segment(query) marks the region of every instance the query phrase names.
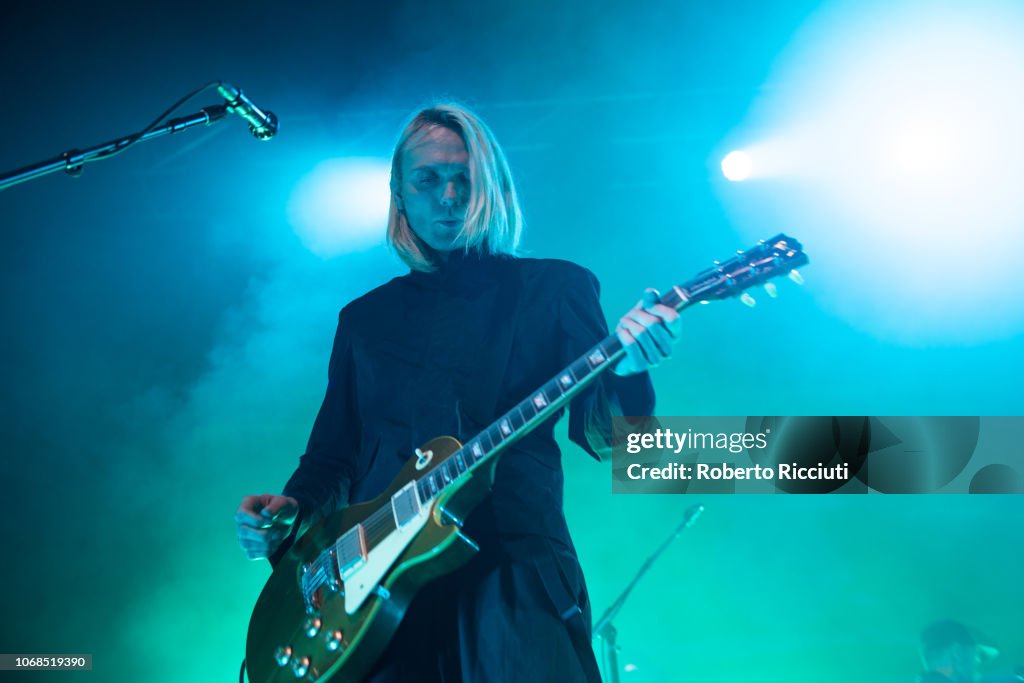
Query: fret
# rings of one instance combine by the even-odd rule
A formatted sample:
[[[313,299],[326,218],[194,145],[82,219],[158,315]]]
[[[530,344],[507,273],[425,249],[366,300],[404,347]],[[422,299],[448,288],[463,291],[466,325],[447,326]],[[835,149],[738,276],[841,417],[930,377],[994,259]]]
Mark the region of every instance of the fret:
[[[425,482],[421,478],[417,483],[418,490],[421,502],[427,502],[430,498],[429,491]]]
[[[504,416],[499,422],[499,428],[503,436],[506,437],[510,436],[514,431],[510,420],[508,416]]]
[[[520,429],[524,427],[529,424],[530,418],[526,417],[523,411],[524,404],[522,403],[516,405],[513,409],[515,413],[516,420],[519,424],[517,425],[517,429]]]
[[[621,347],[621,343],[616,336],[612,336],[605,339],[598,345],[609,358],[615,355]]]
[[[530,401],[526,400],[518,404],[517,408],[518,408],[524,419],[524,422],[528,424],[532,421],[538,412]]]
[[[556,401],[562,397],[565,393],[561,388],[557,380],[553,379],[546,383],[542,388],[544,393],[549,397],[553,397]]]
[[[518,405],[506,414],[506,416],[514,431],[519,431],[524,426],[526,421],[522,418],[521,411],[518,410]]]
[[[446,486],[451,483],[452,479],[451,474],[448,469],[448,461],[443,461],[438,469],[441,470],[441,475],[444,481],[444,485]]]
[[[437,495],[438,487],[433,475],[432,473],[426,477],[430,488],[430,499]]]
[[[578,383],[582,381],[590,375],[592,371],[586,360],[581,358],[574,362],[569,368]]]
[[[466,472],[468,468],[467,467],[464,456],[463,449],[461,449],[455,453],[454,456],[455,465],[457,470],[460,475]]]
[[[485,431],[485,433],[490,440],[492,447],[488,450],[493,450],[504,441],[503,437],[500,430],[497,426],[492,424]]]
[[[484,458],[494,447],[494,443],[486,429],[478,435],[477,439],[483,449],[483,454]]]
[[[469,452],[474,465],[483,458],[485,454],[484,449],[479,436],[469,442],[470,450]]]

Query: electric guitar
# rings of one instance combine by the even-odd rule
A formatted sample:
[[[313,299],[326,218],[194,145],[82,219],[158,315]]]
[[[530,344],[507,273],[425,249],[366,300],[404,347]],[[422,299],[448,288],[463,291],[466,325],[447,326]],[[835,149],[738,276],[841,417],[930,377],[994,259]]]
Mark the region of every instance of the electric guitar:
[[[425,584],[460,567],[478,550],[476,543],[461,532],[462,521],[490,491],[498,458],[502,451],[557,411],[626,352],[615,334],[610,335],[465,444],[445,435],[419,447],[389,487],[374,500],[345,508],[321,520],[297,540],[275,568],[256,603],[249,626],[246,648],[246,665],[251,683],[314,682],[356,682],[368,673],[394,633],[417,590]],[[798,242],[782,233],[709,269],[660,297],[660,302],[679,311],[694,304],[741,295],[748,304],[752,301],[745,290],[762,282],[773,296],[775,284],[767,281],[787,273],[799,283],[803,281],[795,269],[809,262]]]

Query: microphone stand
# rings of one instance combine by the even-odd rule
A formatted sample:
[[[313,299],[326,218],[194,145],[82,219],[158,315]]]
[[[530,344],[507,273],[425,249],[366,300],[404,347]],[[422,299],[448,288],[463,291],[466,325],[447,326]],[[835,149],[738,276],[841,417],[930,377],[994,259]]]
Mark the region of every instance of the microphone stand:
[[[602,639],[602,647],[604,664],[609,677],[607,683],[619,683],[619,673],[617,652],[619,648],[616,643],[617,631],[612,622],[623,606],[630,593],[644,575],[658,558],[677,537],[694,523],[704,509],[704,505],[695,505],[686,511],[683,521],[651,556],[645,561],[629,584],[613,603],[609,606],[594,627],[593,637]]]
[[[83,151],[75,149],[69,150],[58,156],[8,173],[0,174],[0,190],[62,169],[71,176],[80,176],[85,163],[110,156],[128,145],[179,132],[200,124],[210,125],[225,117],[228,112],[228,105],[220,104],[206,107],[194,114],[173,119],[163,125],[141,134],[137,133],[106,142]]]

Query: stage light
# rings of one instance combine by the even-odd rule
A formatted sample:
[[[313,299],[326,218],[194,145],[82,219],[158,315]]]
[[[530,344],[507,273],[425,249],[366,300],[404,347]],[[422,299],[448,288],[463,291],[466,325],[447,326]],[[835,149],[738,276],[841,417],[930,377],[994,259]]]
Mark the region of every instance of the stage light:
[[[958,5],[912,0],[870,1],[827,5],[805,25],[768,79],[779,87],[766,88],[742,127],[731,135],[751,141],[743,147],[758,162],[755,177],[773,181],[730,190],[719,187],[748,240],[764,232],[764,217],[784,225],[804,243],[820,271],[812,289],[822,306],[855,327],[880,338],[917,345],[979,343],[1024,333],[1024,281],[1004,275],[1015,272],[1017,255],[1024,251],[1024,194],[1019,189],[1024,153],[1024,93],[1015,85],[1024,81],[1024,6],[993,0]]]
[[[390,197],[389,184],[390,166],[387,160],[367,158],[331,159],[319,164],[298,183],[289,201],[287,210],[290,223],[306,247],[323,258],[368,248],[383,242],[385,233]]]
[[[753,169],[753,164],[749,155],[745,151],[736,150],[727,154],[723,159],[721,163],[721,169],[724,176],[729,180],[735,182],[744,181],[750,177]]]

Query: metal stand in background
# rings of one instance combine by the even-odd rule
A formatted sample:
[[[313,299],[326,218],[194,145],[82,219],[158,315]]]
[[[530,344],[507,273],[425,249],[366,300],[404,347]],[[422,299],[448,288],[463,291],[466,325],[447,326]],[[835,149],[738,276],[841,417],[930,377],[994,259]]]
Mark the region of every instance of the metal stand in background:
[[[236,114],[247,122],[253,135],[260,140],[270,140],[278,131],[278,121],[273,112],[259,108],[239,89],[222,81],[212,81],[184,96],[141,131],[94,147],[84,151],[70,150],[55,158],[4,174],[0,174],[0,190],[25,181],[60,170],[74,176],[79,176],[85,163],[109,158],[142,141],[181,131],[200,124],[209,125],[223,118],[228,113]],[[192,115],[174,119],[160,126],[161,122],[185,103],[206,90],[214,87],[225,100],[227,104],[209,106]]]
[[[82,151],[72,149],[55,158],[28,166],[9,173],[0,174],[0,190],[56,171],[63,170],[73,176],[81,175],[83,164],[117,154],[120,150],[136,143],[184,130],[200,124],[209,125],[225,117],[229,110],[228,104],[220,104],[203,108],[198,113],[173,119],[161,126],[142,133],[137,133],[113,140]]]
[[[630,593],[654,562],[681,533],[695,522],[704,509],[704,505],[697,505],[687,509],[682,522],[654,553],[645,561],[627,587],[604,613],[596,624],[593,631],[594,637],[602,640],[602,657],[608,683],[619,683],[619,672],[617,652],[618,648],[616,643],[617,631],[612,622],[624,604]]]

